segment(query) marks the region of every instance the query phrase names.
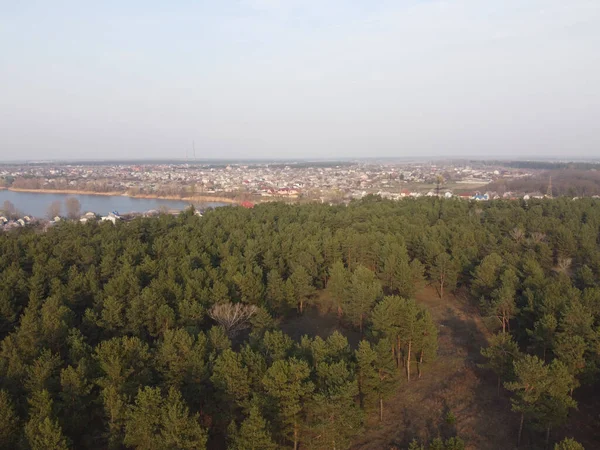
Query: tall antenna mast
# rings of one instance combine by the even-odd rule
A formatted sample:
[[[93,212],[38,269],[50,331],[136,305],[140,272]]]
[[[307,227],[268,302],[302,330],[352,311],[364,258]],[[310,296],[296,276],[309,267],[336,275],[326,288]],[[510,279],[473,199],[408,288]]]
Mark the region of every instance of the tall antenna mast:
[[[436,196],[439,196],[440,194],[441,189],[441,185],[443,181],[443,177],[441,175],[437,175],[436,178]]]

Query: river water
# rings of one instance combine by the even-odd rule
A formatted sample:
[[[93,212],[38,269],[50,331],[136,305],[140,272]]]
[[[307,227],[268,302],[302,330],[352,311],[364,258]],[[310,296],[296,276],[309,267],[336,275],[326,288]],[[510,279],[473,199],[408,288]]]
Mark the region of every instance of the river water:
[[[69,197],[74,197],[79,200],[82,214],[89,211],[102,215],[106,215],[110,212],[127,213],[136,212],[140,213],[165,207],[171,210],[182,210],[190,206],[190,202],[175,200],[134,198],[123,196],[111,196],[68,194],[18,192],[6,190],[0,190],[0,210],[3,210],[3,203],[8,200],[14,205],[16,209],[24,214],[31,215],[37,218],[45,218],[49,207],[54,201],[60,201],[62,206],[61,214],[66,216],[67,212],[64,201]],[[223,203],[213,202],[204,202],[202,208],[223,206]]]

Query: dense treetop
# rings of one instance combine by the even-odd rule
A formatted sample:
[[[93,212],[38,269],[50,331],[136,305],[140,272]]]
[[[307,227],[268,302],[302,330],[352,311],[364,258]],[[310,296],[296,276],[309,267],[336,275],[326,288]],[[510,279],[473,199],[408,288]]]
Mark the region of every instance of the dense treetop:
[[[600,203],[595,199],[480,203],[435,199],[388,201],[372,196],[346,206],[264,204],[251,209],[224,206],[198,217],[191,212],[123,223],[62,223],[44,233],[30,228],[0,235],[0,447],[42,449],[85,448],[194,449],[347,448],[371,417],[385,416],[385,403],[399,385],[427,375],[427,363],[436,357],[437,330],[428,311],[412,298],[424,284],[431,284],[442,299],[457,289],[472,298],[497,335],[483,351],[500,384],[512,392],[513,407],[527,427],[547,433],[561,425],[576,404],[571,395],[580,385],[597,383],[599,362],[600,275]],[[345,328],[360,333],[361,341],[352,346],[342,333],[292,340],[277,325],[314,307],[335,312]],[[463,448],[461,439],[442,435],[427,448]]]

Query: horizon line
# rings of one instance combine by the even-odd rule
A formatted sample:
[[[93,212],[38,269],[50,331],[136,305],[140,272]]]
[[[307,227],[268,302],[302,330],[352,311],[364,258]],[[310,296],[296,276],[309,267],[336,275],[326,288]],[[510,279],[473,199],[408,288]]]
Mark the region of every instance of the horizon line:
[[[586,163],[600,163],[600,158],[568,157],[494,157],[486,158],[462,156],[424,156],[418,157],[396,156],[367,156],[363,157],[315,157],[283,158],[213,158],[209,157],[190,161],[185,158],[165,158],[161,157],[151,158],[80,158],[18,159],[0,160],[0,165],[29,164],[74,164],[97,163],[150,163],[154,164],[165,163],[171,163],[191,165],[222,163],[283,163],[338,162],[348,163],[353,162],[363,162],[367,161],[374,162],[380,161],[391,162],[427,162],[450,161],[493,162],[509,162],[516,161],[521,162]]]

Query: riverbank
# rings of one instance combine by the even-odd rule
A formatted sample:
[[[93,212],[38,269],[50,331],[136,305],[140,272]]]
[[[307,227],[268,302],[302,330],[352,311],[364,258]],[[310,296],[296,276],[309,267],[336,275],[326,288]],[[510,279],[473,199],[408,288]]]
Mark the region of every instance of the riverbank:
[[[235,200],[227,197],[215,196],[199,195],[183,197],[179,196],[163,196],[144,194],[130,194],[122,192],[93,192],[81,190],[57,189],[35,189],[9,188],[1,187],[0,189],[8,190],[14,192],[50,194],[81,195],[108,196],[119,196],[132,198],[145,199],[174,200],[188,202],[214,202],[235,204],[239,202]]]

